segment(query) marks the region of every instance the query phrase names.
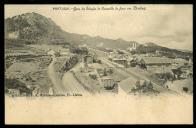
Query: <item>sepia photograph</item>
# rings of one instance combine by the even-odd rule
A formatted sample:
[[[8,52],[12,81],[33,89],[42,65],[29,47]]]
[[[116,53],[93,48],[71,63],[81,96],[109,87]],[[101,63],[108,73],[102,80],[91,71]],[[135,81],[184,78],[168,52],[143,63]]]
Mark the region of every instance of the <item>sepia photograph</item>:
[[[179,5],[171,4],[166,5],[158,4],[110,4],[90,5],[86,4],[78,5],[55,4],[45,5],[10,5],[4,5],[4,52],[5,69],[4,73],[5,81],[4,85],[5,93],[5,120],[7,124],[116,124],[171,124],[175,123],[180,124],[193,124],[193,13],[193,6],[190,4],[183,4]]]

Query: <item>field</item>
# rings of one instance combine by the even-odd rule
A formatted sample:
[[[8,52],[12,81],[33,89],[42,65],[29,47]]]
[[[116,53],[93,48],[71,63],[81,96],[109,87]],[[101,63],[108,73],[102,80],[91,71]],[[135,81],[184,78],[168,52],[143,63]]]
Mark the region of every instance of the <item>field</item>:
[[[112,69],[115,71],[113,73],[108,76],[110,76],[117,82],[119,82],[129,77],[130,75],[125,72],[120,71],[115,69]]]
[[[166,83],[169,87],[170,89],[176,91],[180,93],[181,93],[185,92],[183,90],[184,87],[188,88],[188,91],[191,93],[189,94],[193,93],[193,79],[192,78],[188,78],[190,79],[178,80],[171,82]]]
[[[91,93],[93,94],[97,93],[101,93],[99,92],[103,89],[100,85],[98,80],[91,79],[88,75],[88,73],[85,73],[75,72],[74,75],[76,78],[81,84],[81,85],[85,86],[83,87],[87,89],[85,90],[87,90]]]
[[[32,58],[32,56],[30,57],[26,57],[22,59],[16,59],[16,62],[11,65],[6,71],[5,74],[7,79],[8,78],[13,79],[17,79],[22,82],[26,84],[26,85],[38,87],[42,89],[43,91],[47,91],[47,89],[51,86],[51,83],[49,77],[48,79],[47,71],[47,67],[51,61],[51,59],[49,56],[37,57]],[[45,88],[46,90],[44,90]]]
[[[154,72],[147,71],[139,68],[137,67],[133,68],[127,68],[126,70],[133,72],[139,76],[143,76],[148,79],[157,84],[163,86],[163,84],[166,82],[164,81],[163,80],[158,78],[158,77],[154,75]]]
[[[44,44],[41,44],[37,45],[28,45],[29,47],[41,50],[46,52],[51,49],[53,49],[55,51],[64,52],[68,52],[69,50],[65,48],[63,48],[63,45],[50,45]]]
[[[18,45],[12,44],[15,42],[8,42],[5,47],[5,76],[6,80],[17,80],[19,84],[20,82],[25,84],[24,85],[27,87],[33,88],[32,87],[40,88],[41,93],[46,93],[48,92],[48,88],[52,86],[52,85],[47,73],[48,67],[52,60],[50,56],[47,56],[45,52],[42,50],[30,47],[28,45],[22,44],[16,44]],[[7,85],[10,87],[15,86],[10,83],[8,83],[12,85]]]
[[[19,84],[21,82],[22,83],[27,87],[34,88],[34,87],[38,88],[41,92],[41,94],[48,94],[49,88],[53,87],[54,91],[56,89],[54,85],[56,85],[57,84],[55,79],[57,79],[61,82],[63,76],[65,72],[69,70],[71,68],[78,62],[77,57],[75,59],[73,56],[69,51],[69,49],[63,47],[63,45],[50,45],[45,44],[37,45],[38,44],[32,45],[26,45],[25,43],[21,43],[10,41],[6,42],[5,52],[6,50],[5,57],[5,74],[6,80],[11,81],[17,80]],[[60,53],[60,56],[56,56],[56,57],[48,54],[49,49]],[[12,84],[7,87],[11,87],[15,85],[10,82],[8,84]]]

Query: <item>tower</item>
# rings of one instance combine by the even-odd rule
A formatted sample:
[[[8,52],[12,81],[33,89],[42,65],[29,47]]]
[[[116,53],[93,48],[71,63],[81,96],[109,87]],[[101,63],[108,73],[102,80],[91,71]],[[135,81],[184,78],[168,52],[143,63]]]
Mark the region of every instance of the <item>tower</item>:
[[[133,42],[131,47],[131,44],[130,47],[126,50],[131,51],[135,51],[136,49],[136,44],[137,43]]]
[[[132,49],[135,50],[136,50],[136,43],[133,43]]]

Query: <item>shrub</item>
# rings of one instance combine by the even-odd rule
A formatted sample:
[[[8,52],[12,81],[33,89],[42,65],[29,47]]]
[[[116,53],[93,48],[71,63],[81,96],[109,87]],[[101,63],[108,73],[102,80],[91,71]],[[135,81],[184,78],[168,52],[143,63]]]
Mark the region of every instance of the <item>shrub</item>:
[[[97,77],[95,74],[89,74],[89,77],[95,80]]]
[[[138,79],[135,84],[136,88],[136,89],[140,89],[141,88],[140,81]]]
[[[152,90],[153,88],[153,83],[152,85],[151,80],[148,85],[148,89]]]
[[[183,87],[183,91],[187,93],[188,92],[188,88],[187,87]]]

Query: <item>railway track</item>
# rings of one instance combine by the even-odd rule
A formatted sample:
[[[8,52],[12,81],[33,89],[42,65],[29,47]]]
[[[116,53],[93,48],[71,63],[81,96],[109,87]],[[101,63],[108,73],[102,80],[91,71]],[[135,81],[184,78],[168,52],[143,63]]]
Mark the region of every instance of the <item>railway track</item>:
[[[138,79],[142,79],[147,81],[151,81],[153,85],[154,88],[159,91],[163,93],[167,93],[177,95],[178,95],[180,94],[172,90],[165,88],[158,84],[154,82],[152,82],[154,81],[142,75],[135,72],[132,72],[132,71],[125,68],[121,65],[113,62],[111,62],[105,58],[102,58],[103,61],[111,67],[115,69],[116,70],[120,70],[125,72]]]

